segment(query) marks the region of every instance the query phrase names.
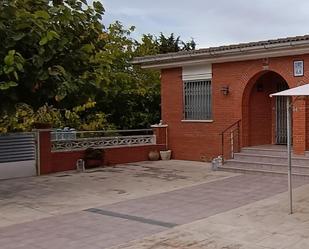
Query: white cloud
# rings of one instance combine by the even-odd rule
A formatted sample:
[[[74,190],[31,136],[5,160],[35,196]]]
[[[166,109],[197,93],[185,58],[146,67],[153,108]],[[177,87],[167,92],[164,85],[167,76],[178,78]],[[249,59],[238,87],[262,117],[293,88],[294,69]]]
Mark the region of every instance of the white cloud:
[[[110,22],[117,20],[122,21],[125,25],[129,26],[133,25],[137,27],[137,36],[143,33],[159,34],[161,32],[168,34],[173,32],[181,37],[185,40],[192,37],[196,40],[200,47],[214,46],[233,43],[262,40],[266,39],[307,34],[309,27],[309,15],[307,14],[309,7],[309,2],[305,0],[292,1],[290,0],[258,0],[254,1],[242,0],[192,0],[190,1],[180,0],[103,0],[102,1],[106,10],[105,22]]]

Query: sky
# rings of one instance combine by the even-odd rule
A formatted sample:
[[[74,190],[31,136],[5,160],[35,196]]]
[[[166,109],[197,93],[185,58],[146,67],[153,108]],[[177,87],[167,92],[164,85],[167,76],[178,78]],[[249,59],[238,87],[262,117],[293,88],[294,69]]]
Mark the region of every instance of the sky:
[[[106,11],[103,22],[108,24],[116,20],[120,21],[127,26],[135,26],[136,30],[134,34],[134,38],[139,38],[142,34],[147,33],[158,35],[162,32],[167,35],[173,33],[181,36],[182,40],[186,41],[192,38],[196,41],[198,48],[202,48],[222,45],[226,45],[244,42],[256,41],[300,35],[309,34],[309,0],[303,0],[294,1],[290,0],[100,0],[103,4]]]

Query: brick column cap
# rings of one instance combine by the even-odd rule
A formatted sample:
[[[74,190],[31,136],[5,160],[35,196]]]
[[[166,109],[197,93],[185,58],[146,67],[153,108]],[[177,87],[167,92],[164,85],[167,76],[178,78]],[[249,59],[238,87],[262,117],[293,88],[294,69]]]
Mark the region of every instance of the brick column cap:
[[[166,124],[162,125],[164,124],[154,124],[156,125],[151,125],[151,128],[165,128],[169,126]]]
[[[33,132],[52,132],[55,130],[53,129],[50,128],[46,129],[32,129]]]

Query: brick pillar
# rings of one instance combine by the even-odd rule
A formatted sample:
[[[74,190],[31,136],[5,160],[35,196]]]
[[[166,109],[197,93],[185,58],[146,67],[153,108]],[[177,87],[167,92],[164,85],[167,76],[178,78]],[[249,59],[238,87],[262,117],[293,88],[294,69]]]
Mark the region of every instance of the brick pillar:
[[[274,98],[271,98],[272,115],[272,131],[271,144],[276,144],[276,97],[272,97]]]
[[[39,141],[38,147],[39,149],[38,154],[39,152],[39,168],[40,166],[39,173],[41,174],[45,174],[52,173],[52,162],[51,149],[52,145],[51,140],[51,131],[49,130],[39,130],[37,131],[39,135],[38,137]]]
[[[165,146],[167,150],[168,144],[167,135],[167,131],[168,125],[165,125],[160,124],[156,125],[152,125],[153,132],[156,137],[156,144],[161,145],[165,145]]]
[[[309,149],[309,100],[307,97],[306,102],[306,151],[308,151]]]
[[[294,153],[300,155],[304,155],[306,148],[306,101],[303,99],[299,99],[294,102],[293,107],[293,149]]]

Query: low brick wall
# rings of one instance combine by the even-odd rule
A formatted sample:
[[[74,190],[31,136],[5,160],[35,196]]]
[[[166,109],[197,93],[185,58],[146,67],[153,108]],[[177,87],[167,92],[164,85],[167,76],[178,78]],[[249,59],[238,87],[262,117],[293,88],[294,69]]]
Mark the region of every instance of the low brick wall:
[[[71,151],[52,151],[51,132],[50,130],[38,130],[39,134],[39,147],[39,166],[40,164],[39,174],[46,174],[65,171],[72,170],[76,169],[76,163],[78,159],[84,159],[85,150]],[[108,166],[133,162],[145,161],[149,160],[148,157],[149,152],[155,150],[159,151],[166,149],[166,130],[167,126],[160,126],[156,125],[153,129],[156,136],[156,144],[150,144],[130,146],[112,147],[104,148],[104,161],[103,165]]]
[[[157,151],[165,149],[165,145],[147,145],[143,146],[125,147],[112,148],[108,148],[104,149],[105,153],[104,162],[104,166],[110,166],[118,164],[128,163],[132,162],[147,161],[148,159],[148,153],[153,150],[157,150]],[[41,167],[41,173],[43,174],[59,172],[76,169],[76,161],[81,158],[84,158],[84,151],[72,151],[68,152],[51,152],[51,164],[48,170]]]

